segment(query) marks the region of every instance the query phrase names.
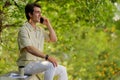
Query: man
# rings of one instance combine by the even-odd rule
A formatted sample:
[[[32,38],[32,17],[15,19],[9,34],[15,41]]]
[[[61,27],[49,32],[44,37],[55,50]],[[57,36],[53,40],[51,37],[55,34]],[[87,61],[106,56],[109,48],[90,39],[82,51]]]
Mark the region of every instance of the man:
[[[57,63],[56,59],[51,56],[44,54],[43,50],[44,40],[48,41],[49,42],[56,42],[57,40],[57,38],[53,28],[52,27],[48,19],[44,17],[41,16],[41,8],[38,4],[34,3],[30,4],[27,4],[25,8],[25,13],[28,21],[20,28],[18,35],[18,44],[20,52],[20,56],[18,60],[18,66],[25,66],[24,70],[25,72],[25,74],[37,74],[43,72],[44,72],[44,80],[53,80],[54,76],[57,75],[59,76],[59,80],[68,80],[67,75],[66,68],[62,66]],[[43,20],[42,24],[46,26],[49,32],[48,34],[44,29],[43,29],[36,26],[36,23],[41,23],[40,18],[43,18]]]

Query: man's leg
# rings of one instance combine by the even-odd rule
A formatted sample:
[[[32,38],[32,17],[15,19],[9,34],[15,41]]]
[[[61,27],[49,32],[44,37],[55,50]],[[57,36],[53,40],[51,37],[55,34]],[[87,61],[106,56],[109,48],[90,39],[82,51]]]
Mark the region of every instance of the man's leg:
[[[59,77],[59,80],[68,80],[67,72],[65,67],[61,65],[58,65],[58,67],[56,67],[55,74],[56,75]]]
[[[53,80],[56,68],[54,67],[52,63],[48,62],[46,62],[47,66],[47,69],[44,73],[44,80]],[[44,63],[45,65],[45,62]]]
[[[53,80],[54,75],[55,73],[55,69],[56,69],[53,65],[53,64],[47,61],[42,61],[44,62],[37,61],[39,62],[32,62],[25,67],[25,74],[36,74],[44,72],[44,80]]]
[[[58,75],[59,76],[59,80],[68,80],[66,69],[64,66],[59,65],[56,67],[53,66],[53,64],[47,61],[42,61],[44,62],[37,61],[39,62],[33,62],[29,64],[25,67],[25,73],[28,74],[36,74],[44,72],[44,80],[53,80],[54,76],[54,75]]]

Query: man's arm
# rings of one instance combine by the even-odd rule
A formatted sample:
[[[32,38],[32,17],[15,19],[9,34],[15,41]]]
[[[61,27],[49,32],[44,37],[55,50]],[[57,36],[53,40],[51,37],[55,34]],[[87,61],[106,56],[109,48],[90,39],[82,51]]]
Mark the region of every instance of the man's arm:
[[[51,42],[56,42],[57,41],[57,37],[55,32],[48,19],[46,18],[45,17],[43,24],[46,25],[49,31],[50,39]]]
[[[54,30],[51,25],[50,23],[48,26],[47,26],[50,33],[50,41],[52,42],[56,42],[57,41],[57,37]]]
[[[45,54],[34,47],[32,46],[28,46],[24,48],[24,49],[33,55],[43,58],[46,58],[46,55]],[[57,66],[57,62],[56,59],[50,56],[49,56],[47,60],[51,62],[54,66],[55,68]]]
[[[45,59],[46,57],[46,55],[44,53],[33,46],[30,45],[32,45],[28,35],[27,36],[28,33],[25,27],[21,27],[23,28],[20,28],[20,30],[18,34],[18,41],[20,50],[24,50],[35,56],[40,57]],[[50,56],[46,59],[49,61],[56,67],[57,66],[57,62],[55,58],[54,60],[54,58]]]

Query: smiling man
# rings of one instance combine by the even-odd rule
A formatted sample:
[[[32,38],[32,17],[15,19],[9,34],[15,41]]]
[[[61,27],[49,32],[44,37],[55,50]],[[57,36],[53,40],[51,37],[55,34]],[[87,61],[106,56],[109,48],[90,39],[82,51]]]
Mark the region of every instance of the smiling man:
[[[48,55],[43,52],[44,42],[44,41],[51,42],[56,42],[57,40],[57,38],[54,30],[51,25],[49,20],[46,18],[41,16],[41,6],[35,3],[31,3],[26,5],[25,10],[26,17],[28,21],[20,28],[18,35],[18,44],[20,52],[20,55],[18,61],[18,66],[22,66],[26,67],[24,69],[25,74],[36,74],[44,72],[44,80],[53,80],[54,76],[58,75],[59,76],[59,80],[68,80],[67,75],[66,68],[63,66],[58,64],[56,59],[53,57]],[[47,27],[47,28],[49,32],[48,34],[44,29],[40,27],[40,28],[36,26],[36,23],[40,23],[40,22]],[[41,20],[43,21],[40,21]]]

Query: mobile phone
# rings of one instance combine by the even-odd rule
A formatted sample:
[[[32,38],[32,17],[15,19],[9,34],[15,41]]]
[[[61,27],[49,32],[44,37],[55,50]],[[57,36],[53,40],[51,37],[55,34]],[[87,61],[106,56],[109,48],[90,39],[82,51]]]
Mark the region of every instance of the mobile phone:
[[[42,22],[43,24],[44,20],[41,16],[40,21],[41,24]]]

